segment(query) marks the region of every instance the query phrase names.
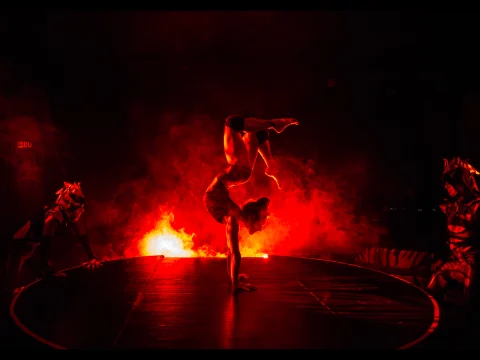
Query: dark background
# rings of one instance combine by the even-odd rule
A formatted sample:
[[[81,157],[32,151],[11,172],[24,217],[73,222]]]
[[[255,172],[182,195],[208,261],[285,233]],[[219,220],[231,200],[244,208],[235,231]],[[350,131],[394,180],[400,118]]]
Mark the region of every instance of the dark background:
[[[409,204],[414,208],[434,209],[441,192],[437,179],[442,168],[442,157],[463,156],[470,158],[474,166],[480,166],[480,152],[477,146],[479,99],[476,13],[396,12],[178,12],[33,12],[1,13],[1,57],[10,70],[4,85],[7,93],[26,81],[44,89],[48,96],[52,121],[67,140],[68,155],[64,164],[69,179],[82,179],[91,193],[101,197],[111,183],[146,171],[142,151],[155,139],[152,130],[156,125],[138,119],[141,112],[207,113],[221,125],[226,115],[239,112],[261,117],[297,117],[303,124],[288,137],[275,139],[277,151],[307,158],[314,153],[318,161],[341,162],[359,153],[369,160],[368,183],[363,189],[363,196],[378,209]],[[423,225],[428,232],[431,222],[426,221]]]

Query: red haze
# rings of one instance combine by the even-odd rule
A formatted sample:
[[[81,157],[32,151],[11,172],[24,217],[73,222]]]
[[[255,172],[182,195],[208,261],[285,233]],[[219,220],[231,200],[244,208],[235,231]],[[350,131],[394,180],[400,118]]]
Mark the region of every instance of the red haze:
[[[314,254],[326,251],[355,251],[366,245],[375,245],[378,241],[378,234],[367,217],[355,215],[356,194],[358,185],[366,180],[365,159],[352,158],[350,163],[317,163],[313,153],[310,158],[280,157],[284,169],[282,190],[278,190],[274,180],[264,175],[264,162],[259,156],[251,181],[232,190],[232,197],[239,205],[250,198],[268,196],[271,200],[270,211],[272,215],[262,231],[251,236],[241,228],[241,241],[244,255],[267,253],[285,254],[302,253]],[[147,141],[141,151],[147,163],[150,180],[155,186],[145,187],[146,180],[138,179],[134,182],[134,199],[136,211],[117,232],[133,231],[134,240],[126,255],[140,255],[146,244],[141,245],[145,235],[159,226],[157,222],[167,217],[171,222],[171,228],[180,231],[190,243],[189,247],[194,250],[203,249],[200,255],[222,253],[225,249],[225,228],[213,220],[203,206],[202,199],[205,190],[216,174],[224,168],[226,164],[223,148],[223,119],[214,120],[206,115],[183,116],[179,114],[166,114],[154,119],[158,134],[150,147]],[[271,135],[272,147],[275,154],[275,136],[288,136],[288,128],[284,133]],[[146,120],[136,122],[134,118],[133,123],[141,124]],[[137,112],[145,117],[146,112]],[[283,149],[282,153],[288,153],[288,149]]]

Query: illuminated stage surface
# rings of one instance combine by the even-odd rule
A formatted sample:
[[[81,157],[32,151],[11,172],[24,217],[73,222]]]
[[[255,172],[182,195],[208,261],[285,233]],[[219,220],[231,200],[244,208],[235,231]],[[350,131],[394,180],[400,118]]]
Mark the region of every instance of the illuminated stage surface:
[[[249,274],[251,282],[258,286],[258,291],[231,296],[228,292],[225,258],[163,258],[154,256],[119,260],[108,262],[94,273],[82,268],[74,268],[67,271],[68,276],[39,281],[25,288],[12,302],[11,314],[17,326],[30,335],[57,348],[161,348],[165,349],[210,348],[402,348],[415,346],[433,332],[438,323],[438,307],[434,300],[415,286],[385,274],[359,267],[335,262],[291,257],[243,258],[242,270]]]

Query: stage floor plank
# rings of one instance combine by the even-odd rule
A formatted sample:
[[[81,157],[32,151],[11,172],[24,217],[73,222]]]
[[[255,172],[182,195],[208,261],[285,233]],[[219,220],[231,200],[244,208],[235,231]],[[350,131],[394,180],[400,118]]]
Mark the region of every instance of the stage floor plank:
[[[246,348],[251,349],[280,348],[398,348],[413,345],[433,331],[438,322],[438,307],[433,299],[412,285],[382,273],[341,263],[292,257],[242,258],[242,271],[247,272],[259,290],[234,296],[229,295],[225,259],[213,258],[164,258],[155,256],[118,260],[104,263],[95,273],[82,268],[67,270],[67,276],[42,280],[27,287],[15,298],[10,312],[17,325],[31,336],[58,348],[156,348],[172,349],[211,348]]]

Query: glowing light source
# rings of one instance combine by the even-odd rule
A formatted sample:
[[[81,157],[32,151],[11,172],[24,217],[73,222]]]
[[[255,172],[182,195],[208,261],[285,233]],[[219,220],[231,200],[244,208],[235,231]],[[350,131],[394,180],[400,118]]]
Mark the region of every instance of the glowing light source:
[[[32,148],[33,146],[32,142],[28,141],[18,141],[17,144],[17,148],[21,149],[26,148]]]
[[[226,257],[226,254],[217,252],[206,246],[198,248],[194,248],[194,233],[187,233],[184,228],[177,230],[173,227],[174,215],[169,211],[165,211],[155,225],[154,229],[145,234],[139,243],[139,251],[141,256],[162,255],[165,257]],[[259,249],[249,244],[246,246],[241,244],[241,250],[242,257],[257,257],[268,258],[268,255],[258,251]]]
[[[140,242],[140,251],[141,255],[163,255],[166,257],[193,257],[198,256],[193,249],[193,239],[195,234],[189,234],[184,231],[184,229],[176,230],[172,227],[172,225],[174,218],[173,213],[165,212],[157,222],[154,229],[146,234]]]

